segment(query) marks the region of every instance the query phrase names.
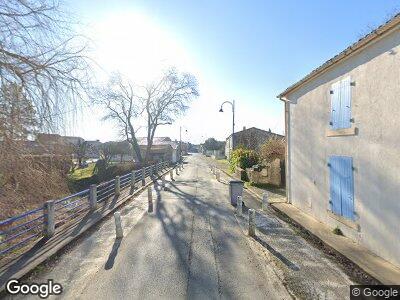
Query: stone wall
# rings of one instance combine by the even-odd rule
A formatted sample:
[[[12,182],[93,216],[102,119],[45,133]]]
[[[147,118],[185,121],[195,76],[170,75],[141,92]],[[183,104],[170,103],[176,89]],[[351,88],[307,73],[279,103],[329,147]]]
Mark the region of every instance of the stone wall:
[[[265,163],[265,164],[260,171],[254,170],[256,169],[250,168],[246,169],[247,175],[250,181],[255,183],[262,184],[269,184],[277,186],[281,186],[282,184],[282,176],[281,172],[283,171],[281,167],[281,160],[277,158],[278,159],[275,159],[271,162]]]

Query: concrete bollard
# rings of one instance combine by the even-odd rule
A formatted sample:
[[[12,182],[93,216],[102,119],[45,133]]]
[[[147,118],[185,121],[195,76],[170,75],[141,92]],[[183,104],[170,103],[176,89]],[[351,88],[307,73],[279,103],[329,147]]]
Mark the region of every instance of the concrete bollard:
[[[120,176],[116,176],[115,179],[115,195],[118,196],[120,195]]]
[[[262,210],[266,210],[267,209],[269,204],[268,199],[268,194],[266,191],[264,194],[263,192],[262,201]]]
[[[237,212],[237,216],[242,216],[242,202],[243,204],[242,196],[237,196],[237,207],[236,205]]]
[[[220,173],[218,169],[216,172],[216,176],[215,174],[216,178],[216,179],[219,183],[220,179]]]
[[[89,206],[91,211],[93,211],[97,209],[97,186],[95,184],[91,184],[93,185],[90,185],[89,200]]]
[[[145,186],[145,168],[142,168],[142,186]]]
[[[130,194],[132,194],[133,193],[135,189],[135,185],[136,177],[135,171],[132,171],[131,175],[130,186]]]
[[[54,236],[55,232],[55,209],[54,202],[55,201],[51,200],[50,201],[46,201],[44,205],[44,214],[45,232],[45,236],[49,238],[50,237]]]
[[[152,213],[153,211],[153,205],[152,192],[152,188],[150,187],[148,187],[148,213]]]
[[[248,235],[252,237],[254,237],[256,235],[255,232],[255,227],[256,229],[255,222],[255,210],[253,209],[249,209],[248,212]]]
[[[119,239],[123,238],[123,231],[121,217],[120,212],[115,212],[114,215],[116,231],[116,238]]]
[[[173,170],[170,170],[170,178],[172,182],[174,180],[173,175]]]

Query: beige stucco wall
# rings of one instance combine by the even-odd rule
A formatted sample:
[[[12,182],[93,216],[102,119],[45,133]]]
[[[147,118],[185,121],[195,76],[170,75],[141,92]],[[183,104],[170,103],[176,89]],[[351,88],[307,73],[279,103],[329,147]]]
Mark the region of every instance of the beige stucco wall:
[[[293,104],[290,104],[289,145],[289,173],[290,187],[289,196],[292,204],[332,227],[339,226],[346,235],[392,263],[400,267],[400,30],[398,29],[327,71],[287,96]],[[331,217],[329,213],[329,169],[327,164],[329,155],[343,155],[353,157],[354,173],[354,193],[355,209],[357,216],[356,225],[359,225],[359,230],[347,226]],[[356,86],[351,87],[352,99],[352,116],[358,133],[352,136],[326,137],[326,131],[329,127],[330,115],[330,91],[332,83],[349,75]]]

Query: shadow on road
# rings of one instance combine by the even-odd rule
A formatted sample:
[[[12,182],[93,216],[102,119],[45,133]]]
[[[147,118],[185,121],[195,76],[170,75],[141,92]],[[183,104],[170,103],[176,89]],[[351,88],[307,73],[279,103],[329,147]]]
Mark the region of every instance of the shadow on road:
[[[114,262],[116,257],[118,253],[118,251],[122,241],[122,238],[117,238],[114,243],[111,251],[107,260],[104,268],[105,270],[109,270],[113,268]]]

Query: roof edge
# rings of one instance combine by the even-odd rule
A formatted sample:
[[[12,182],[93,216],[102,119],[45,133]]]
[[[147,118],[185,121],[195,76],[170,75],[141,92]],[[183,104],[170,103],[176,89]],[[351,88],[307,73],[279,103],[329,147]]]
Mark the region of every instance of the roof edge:
[[[317,68],[312,71],[307,75],[300,80],[290,86],[276,97],[285,102],[291,102],[287,99],[284,99],[286,95],[296,90],[301,86],[306,83],[318,76],[340,61],[344,60],[356,52],[367,46],[392,30],[396,28],[396,26],[400,25],[400,13],[396,14],[396,15],[386,22],[370,32],[360,39],[330,59],[325,62]]]

